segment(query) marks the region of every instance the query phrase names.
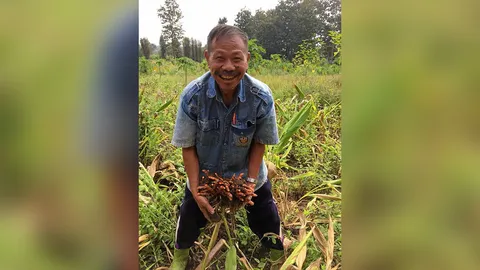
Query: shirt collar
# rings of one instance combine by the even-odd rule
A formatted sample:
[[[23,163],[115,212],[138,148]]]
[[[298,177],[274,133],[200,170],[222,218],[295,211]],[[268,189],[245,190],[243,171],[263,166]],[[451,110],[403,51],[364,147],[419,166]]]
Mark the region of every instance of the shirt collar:
[[[207,93],[207,97],[212,98],[216,96],[216,94],[215,79],[210,74],[210,78],[208,80],[208,86]],[[245,102],[246,98],[245,95],[244,82],[244,78],[241,79],[239,85],[238,97],[241,102]]]

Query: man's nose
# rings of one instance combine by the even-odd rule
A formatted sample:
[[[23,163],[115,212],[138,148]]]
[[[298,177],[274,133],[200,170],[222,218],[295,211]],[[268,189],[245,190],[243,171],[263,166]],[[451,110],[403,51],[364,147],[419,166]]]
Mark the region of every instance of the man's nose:
[[[223,67],[224,70],[227,71],[233,71],[235,70],[235,66],[233,65],[232,61],[231,61],[228,59],[227,59],[224,64]]]

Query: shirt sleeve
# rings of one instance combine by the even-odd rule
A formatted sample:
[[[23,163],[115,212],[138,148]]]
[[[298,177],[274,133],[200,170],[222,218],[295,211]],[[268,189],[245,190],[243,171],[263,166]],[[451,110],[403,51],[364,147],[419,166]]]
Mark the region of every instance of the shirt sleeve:
[[[195,114],[191,112],[190,108],[192,107],[191,104],[194,100],[186,100],[184,94],[180,98],[180,102],[177,113],[173,137],[171,143],[175,146],[185,148],[190,147],[195,145],[196,133],[197,123]]]
[[[273,99],[271,99],[266,103],[262,103],[258,111],[256,125],[257,125],[254,137],[255,141],[262,144],[269,145],[274,145],[279,143],[278,131],[276,121],[276,114]]]

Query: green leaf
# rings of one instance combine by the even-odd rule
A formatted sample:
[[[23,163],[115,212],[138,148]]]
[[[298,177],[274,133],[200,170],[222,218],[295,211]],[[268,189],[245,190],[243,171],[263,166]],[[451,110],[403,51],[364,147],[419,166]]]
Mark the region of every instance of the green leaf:
[[[289,180],[296,180],[305,178],[315,176],[316,174],[316,173],[311,171],[306,173],[305,173],[289,178]]]
[[[294,264],[298,255],[302,249],[305,245],[310,236],[312,235],[313,231],[314,230],[311,230],[294,250],[286,260],[282,266],[280,270],[285,270],[290,266]]]
[[[288,121],[283,128],[280,138],[280,142],[275,149],[275,153],[279,154],[283,152],[287,146],[290,138],[295,134],[306,121],[309,118],[311,110],[314,105],[313,101],[311,100],[296,114],[295,114],[293,118]]]
[[[299,95],[299,98],[302,99],[306,96],[305,95],[303,91],[295,84],[294,85],[294,86],[296,90]]]
[[[156,111],[159,112],[160,112],[167,108],[174,100],[176,98],[173,98],[171,99],[164,104],[160,106],[160,108]]]
[[[225,270],[236,270],[237,268],[237,267],[236,249],[234,245],[230,245],[230,247],[227,252],[226,257],[225,266]]]

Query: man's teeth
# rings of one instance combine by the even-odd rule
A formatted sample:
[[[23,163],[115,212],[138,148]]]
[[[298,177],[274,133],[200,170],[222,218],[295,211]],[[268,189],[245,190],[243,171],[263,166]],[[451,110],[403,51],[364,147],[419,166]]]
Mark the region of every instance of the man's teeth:
[[[228,76],[222,75],[219,77],[223,78],[221,79],[230,80],[234,78],[236,76]]]

